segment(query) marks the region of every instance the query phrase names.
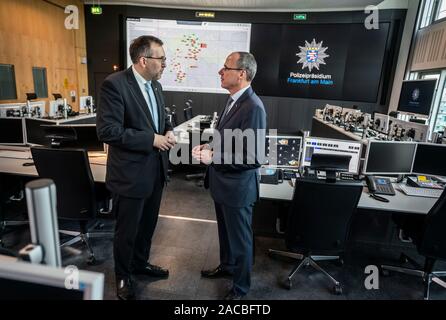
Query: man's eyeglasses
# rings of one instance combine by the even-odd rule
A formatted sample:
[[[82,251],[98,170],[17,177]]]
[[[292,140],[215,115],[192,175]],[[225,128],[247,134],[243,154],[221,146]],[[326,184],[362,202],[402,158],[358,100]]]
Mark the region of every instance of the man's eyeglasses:
[[[161,62],[164,62],[162,63],[166,62],[166,58],[165,56],[161,57],[156,57],[144,56],[144,58],[159,60],[161,60]]]
[[[224,65],[222,69],[224,71],[234,70],[241,71],[246,69],[240,68],[230,68],[225,65]]]

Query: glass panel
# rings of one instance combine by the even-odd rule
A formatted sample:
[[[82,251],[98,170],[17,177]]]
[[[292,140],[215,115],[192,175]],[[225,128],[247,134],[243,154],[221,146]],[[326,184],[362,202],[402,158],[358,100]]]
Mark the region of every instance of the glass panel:
[[[409,80],[416,80],[418,76],[418,73],[416,72],[411,72],[409,75]]]
[[[0,100],[13,100],[17,99],[16,86],[15,80],[14,65],[2,64],[0,64]]]
[[[46,72],[46,68],[33,67],[32,70],[33,73],[34,87],[35,92],[38,98],[48,98],[47,79]]]
[[[435,132],[444,131],[446,126],[446,83],[442,91],[440,103],[436,120],[433,130]]]
[[[434,79],[439,80],[440,76],[440,73],[427,73],[425,74],[420,74],[420,79]]]
[[[432,20],[433,13],[434,9],[435,0],[428,0],[424,1],[422,10],[421,11],[422,16],[421,17],[420,28],[426,27],[427,26],[431,24]]]
[[[442,0],[439,6],[438,12],[437,15],[436,20],[441,19],[446,17],[446,0]]]

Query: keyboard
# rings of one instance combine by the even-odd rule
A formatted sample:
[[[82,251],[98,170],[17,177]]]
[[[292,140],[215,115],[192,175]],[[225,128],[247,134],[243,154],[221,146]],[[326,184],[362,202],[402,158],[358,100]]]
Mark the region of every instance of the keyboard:
[[[416,196],[423,197],[438,198],[440,197],[443,191],[442,189],[438,189],[420,188],[407,186],[406,184],[398,184],[399,187],[403,193],[409,196]]]

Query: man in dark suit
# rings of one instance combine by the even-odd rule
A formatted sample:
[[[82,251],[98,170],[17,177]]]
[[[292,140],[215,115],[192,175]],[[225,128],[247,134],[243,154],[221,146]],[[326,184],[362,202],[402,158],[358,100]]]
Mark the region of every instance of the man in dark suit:
[[[158,277],[168,277],[168,270],[148,263],[152,237],[157,222],[163,187],[166,181],[168,165],[168,151],[175,143],[172,127],[166,115],[162,87],[158,81],[165,67],[165,55],[161,40],[151,36],[141,36],[133,41],[129,49],[133,65],[125,71],[115,73],[106,78],[101,87],[100,98],[97,114],[97,133],[100,140],[109,145],[107,162],[106,185],[113,195],[113,210],[116,217],[116,223],[114,243],[114,256],[118,298],[125,300],[135,298],[131,274],[143,274]]]
[[[262,102],[252,89],[250,84],[255,75],[257,67],[256,62],[252,54],[245,52],[234,52],[228,56],[223,68],[219,72],[221,79],[221,86],[229,91],[230,95],[225,108],[219,119],[216,127],[220,138],[211,145],[201,145],[193,148],[193,157],[204,163],[209,164],[205,183],[209,186],[215,205],[218,227],[220,250],[220,264],[216,269],[202,271],[202,277],[215,278],[229,275],[233,277],[233,287],[224,298],[228,300],[239,299],[246,295],[250,287],[253,252],[253,239],[251,226],[253,206],[259,195],[259,183],[258,168],[262,162],[260,155],[264,155],[264,150],[266,123],[266,114]],[[226,145],[229,140],[238,143],[242,146],[241,150],[233,145],[227,150]],[[254,134],[254,140],[249,144],[244,134]]]

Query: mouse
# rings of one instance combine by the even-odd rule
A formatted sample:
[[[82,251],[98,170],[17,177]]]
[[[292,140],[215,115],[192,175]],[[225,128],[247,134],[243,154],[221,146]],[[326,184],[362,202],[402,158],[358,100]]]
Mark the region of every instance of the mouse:
[[[23,163],[22,166],[34,166],[34,162],[25,162],[27,163]]]

